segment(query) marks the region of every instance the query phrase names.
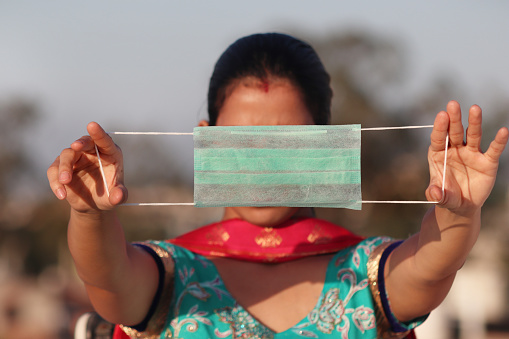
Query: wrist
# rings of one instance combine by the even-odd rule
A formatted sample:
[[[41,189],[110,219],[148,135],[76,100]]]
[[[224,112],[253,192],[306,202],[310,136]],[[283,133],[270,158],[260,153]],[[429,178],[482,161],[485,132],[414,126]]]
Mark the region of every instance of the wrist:
[[[477,208],[473,207],[472,208],[459,210],[460,209],[451,209],[438,205],[435,208],[435,213],[438,218],[442,218],[450,222],[455,221],[461,223],[470,223],[478,221],[480,222],[481,214],[481,208]]]
[[[100,222],[105,221],[105,220],[110,218],[115,215],[115,212],[111,210],[96,210],[84,211],[80,211],[73,209],[71,209],[71,219],[75,219],[77,221]]]
[[[450,235],[454,234],[455,239],[464,245],[469,244],[473,246],[479,234],[481,226],[481,213],[480,209],[473,211],[467,214],[459,214],[445,208],[435,208],[433,214],[441,234],[442,232],[441,238],[446,238]]]

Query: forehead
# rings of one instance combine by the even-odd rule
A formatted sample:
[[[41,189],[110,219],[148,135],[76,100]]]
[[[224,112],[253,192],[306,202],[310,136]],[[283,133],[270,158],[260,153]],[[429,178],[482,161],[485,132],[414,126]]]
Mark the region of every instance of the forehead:
[[[220,110],[216,124],[225,126],[232,125],[294,125],[313,124],[313,120],[311,114],[306,106],[300,90],[289,81],[283,79],[271,80],[273,79],[262,80],[249,78],[238,82],[230,89]]]

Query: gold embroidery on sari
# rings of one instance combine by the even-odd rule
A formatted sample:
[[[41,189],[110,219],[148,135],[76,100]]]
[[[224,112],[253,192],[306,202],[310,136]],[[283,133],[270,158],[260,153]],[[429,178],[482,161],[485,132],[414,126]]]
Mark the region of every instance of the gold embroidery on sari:
[[[209,246],[210,245],[222,245],[227,241],[229,240],[230,236],[223,226],[221,225],[223,224],[217,224],[217,226],[212,229],[211,232],[208,233],[204,236],[207,238]]]
[[[329,243],[331,240],[331,236],[322,230],[322,229],[319,225],[315,225],[310,233],[307,238],[308,242],[311,243],[318,244],[322,244]]]
[[[277,247],[281,244],[282,240],[282,238],[277,232],[277,231],[270,227],[266,227],[256,236],[255,241],[259,246],[263,248],[267,248],[271,247],[272,248]]]

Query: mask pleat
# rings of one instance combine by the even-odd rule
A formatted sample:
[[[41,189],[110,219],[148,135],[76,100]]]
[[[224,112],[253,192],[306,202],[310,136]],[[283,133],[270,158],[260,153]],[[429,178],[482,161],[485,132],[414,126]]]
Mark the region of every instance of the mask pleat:
[[[196,205],[201,207],[224,206],[280,206],[303,207],[336,207],[361,209],[361,192],[360,157],[361,133],[360,125],[304,125],[294,126],[278,125],[276,126],[229,126],[197,127],[194,131],[194,157],[195,165],[194,200]]]

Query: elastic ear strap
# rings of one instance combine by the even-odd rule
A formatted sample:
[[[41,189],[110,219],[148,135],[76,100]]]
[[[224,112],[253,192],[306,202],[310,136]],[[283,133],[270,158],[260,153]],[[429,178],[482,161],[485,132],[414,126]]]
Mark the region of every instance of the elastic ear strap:
[[[446,174],[447,164],[448,152],[449,136],[449,132],[446,137],[445,146],[444,166],[443,170],[442,187],[442,198],[439,202],[439,203],[444,201],[445,199],[445,184]]]
[[[105,189],[108,197],[110,196],[108,184],[106,179],[102,163],[99,151],[98,152],[98,148],[96,144],[94,144],[95,149],[99,164],[100,172],[101,173]]]
[[[439,201],[394,201],[386,200],[388,201],[378,201],[362,200],[362,204],[438,204],[445,200],[445,184],[447,165],[449,134],[447,134],[445,143],[443,175],[442,182],[442,199]],[[165,132],[108,132],[108,134],[123,135],[192,135],[195,133]],[[366,128],[361,128],[361,131],[377,131],[392,130],[411,129],[432,128],[434,125],[424,125],[422,126],[412,126],[390,127]],[[121,206],[193,206],[196,204],[194,203],[125,203]],[[100,169],[105,189],[109,198],[109,187],[105,175],[99,151],[98,150],[97,145],[94,145],[98,159]]]
[[[445,197],[445,184],[447,165],[448,150],[449,138],[449,134],[447,134],[445,144],[445,149],[443,173],[442,184],[442,199],[439,201],[373,201],[363,200],[362,203],[377,204],[439,204],[444,201]],[[429,126],[416,126],[410,128],[420,128],[429,127]],[[385,128],[388,129],[402,129],[400,128]],[[365,129],[368,130],[382,130],[380,129]]]

